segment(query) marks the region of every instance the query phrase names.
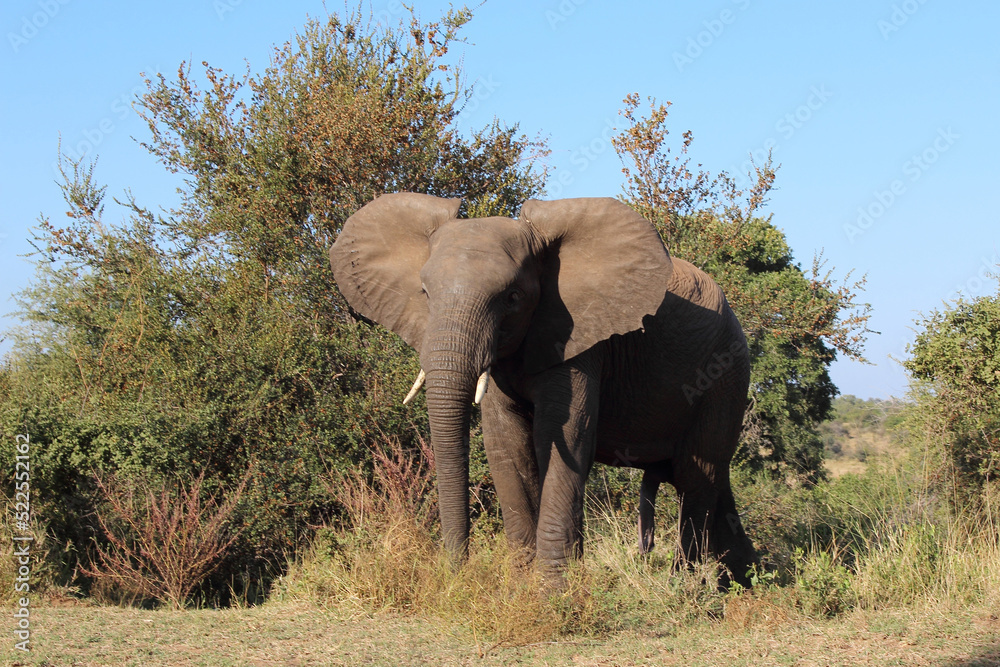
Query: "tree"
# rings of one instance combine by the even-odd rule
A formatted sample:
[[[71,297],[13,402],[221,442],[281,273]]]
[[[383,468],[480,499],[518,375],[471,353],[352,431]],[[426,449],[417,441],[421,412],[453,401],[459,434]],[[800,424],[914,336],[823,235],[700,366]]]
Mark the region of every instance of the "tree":
[[[346,217],[379,193],[402,189],[467,199],[469,210],[508,214],[541,189],[544,174],[532,170],[532,158],[545,148],[497,120],[468,137],[456,130],[456,117],[470,93],[446,55],[471,14],[463,8],[433,22],[381,27],[357,14],[308,21],[302,33],[274,52],[270,68],[258,75],[230,76],[204,62],[204,89],[183,63],[173,81],[157,76],[137,104],[152,133],[145,146],[170,171],[184,175],[181,206],[160,216],[124,197],[125,219],[112,224],[104,214],[106,188],[95,181],[93,164],[63,162],[68,221],[39,220],[37,278],[20,297],[24,323],[0,376],[9,393],[0,402],[3,427],[31,433],[37,465],[32,481],[53,534],[82,553],[98,530],[91,517],[99,497],[90,473],[94,469],[156,483],[204,475],[203,492],[213,494],[249,476],[234,516],[240,538],[219,580],[281,567],[308,527],[329,519],[333,505],[322,479],[332,471],[370,464],[372,444],[390,433],[411,444],[425,417],[399,404],[418,367],[409,349],[394,334],[355,321],[336,290],[326,253]]]
[[[766,202],[777,172],[770,162],[756,168],[756,177],[750,189],[741,192],[726,172],[714,176],[692,164],[687,154],[694,137],[685,131],[681,146],[675,154],[668,145],[668,105],[651,100],[648,116],[641,116],[639,95],[626,96],[621,114],[627,125],[613,140],[626,176],[623,199],[654,223],[670,252],[704,269],[720,284],[746,332],[752,360],[750,404],[744,430],[742,458],[750,466],[815,481],[822,476],[822,442],[816,425],[830,416],[832,400],[838,391],[829,376],[829,367],[838,353],[860,361],[871,307],[856,300],[865,280],[836,284],[818,256],[807,273],[795,262],[783,233],[767,218],[755,215]]]
[[[922,318],[915,341],[906,348],[910,356],[903,364],[914,380],[914,392],[920,414],[952,459],[960,482],[973,488],[996,477],[1000,467],[1000,336],[1000,293],[968,301],[961,299]]]

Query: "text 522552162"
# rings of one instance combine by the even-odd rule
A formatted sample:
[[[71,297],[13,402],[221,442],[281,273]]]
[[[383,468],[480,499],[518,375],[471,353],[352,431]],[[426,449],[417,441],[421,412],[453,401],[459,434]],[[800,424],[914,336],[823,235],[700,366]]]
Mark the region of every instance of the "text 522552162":
[[[14,479],[15,483],[15,499],[14,515],[16,532],[13,536],[15,562],[17,569],[14,586],[16,604],[13,616],[16,622],[14,632],[16,640],[15,649],[29,652],[30,632],[30,600],[27,595],[30,591],[31,556],[30,545],[33,538],[30,522],[30,437],[26,434],[17,434],[16,439],[16,447]]]

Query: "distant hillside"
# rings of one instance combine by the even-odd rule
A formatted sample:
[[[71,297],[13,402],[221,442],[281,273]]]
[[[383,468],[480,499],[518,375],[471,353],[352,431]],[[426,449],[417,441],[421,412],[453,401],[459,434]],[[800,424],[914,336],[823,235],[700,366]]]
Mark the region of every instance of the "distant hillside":
[[[870,456],[888,453],[900,447],[891,431],[893,426],[899,423],[905,403],[898,399],[861,399],[852,395],[842,395],[833,401],[833,419],[822,424],[819,429],[823,440],[826,459],[825,465],[832,476],[836,477],[848,473],[858,473],[863,471]]]

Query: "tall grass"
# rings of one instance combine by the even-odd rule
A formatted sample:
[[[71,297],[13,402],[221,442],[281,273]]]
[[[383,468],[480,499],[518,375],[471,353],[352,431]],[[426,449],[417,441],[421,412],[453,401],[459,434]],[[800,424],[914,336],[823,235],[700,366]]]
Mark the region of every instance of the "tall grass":
[[[7,605],[25,596],[25,591],[34,595],[41,591],[47,591],[53,589],[59,574],[58,569],[52,554],[52,546],[44,525],[40,524],[36,517],[32,516],[28,526],[18,526],[15,520],[15,501],[0,492],[0,504],[4,513],[0,517],[0,604]],[[29,556],[27,565],[29,573],[27,577],[23,576],[22,564],[22,556],[15,555],[15,550],[23,550],[27,544]],[[28,583],[28,591],[24,589],[24,583]],[[21,538],[30,538],[26,542]]]
[[[948,605],[995,604],[1000,597],[1000,526],[996,510],[1000,496],[997,485],[984,487],[974,502],[958,503],[942,482],[941,468],[927,465],[932,460],[940,465],[941,459],[923,451],[907,456],[872,460],[865,475],[849,475],[808,491],[776,492],[778,501],[769,511],[781,514],[781,505],[798,508],[797,525],[769,543],[774,562],[790,563],[781,580],[796,587],[800,605],[815,614],[830,615],[856,608],[869,609],[923,605],[939,607]]]
[[[861,605],[868,608],[923,603],[935,605],[995,604],[1000,601],[1000,531],[993,511],[998,497],[995,488],[987,487],[984,491],[981,504],[952,512],[942,519],[924,517],[903,523],[886,520],[866,539],[856,564],[853,585]]]
[[[290,565],[287,575],[280,580],[273,596],[276,600],[304,600],[338,609],[349,615],[389,613],[416,614],[467,627],[476,635],[497,643],[527,643],[567,634],[600,634],[670,618],[672,622],[712,609],[721,614],[722,597],[715,588],[717,570],[714,564],[674,574],[670,547],[651,557],[641,557],[635,544],[634,525],[611,512],[594,512],[587,521],[587,558],[570,568],[558,593],[543,583],[522,554],[510,550],[503,536],[487,530],[473,530],[468,561],[456,566],[441,549],[435,525],[425,520],[434,502],[431,467],[415,452],[405,452],[391,441],[375,457],[375,472],[370,480],[355,472],[331,481],[329,487],[346,514],[343,527],[320,530],[309,550]],[[384,489],[385,484],[402,484],[405,488]]]
[[[599,635],[620,630],[667,629],[701,621],[722,619],[738,627],[783,623],[791,618],[836,616],[857,609],[934,605],[996,604],[1000,599],[1000,540],[996,512],[1000,495],[988,488],[977,507],[955,510],[917,461],[872,463],[864,476],[849,476],[810,489],[759,478],[739,477],[737,495],[747,503],[748,527],[764,553],[766,568],[754,573],[755,590],[717,591],[718,564],[710,562],[678,569],[674,498],[661,493],[657,549],[647,557],[639,554],[630,502],[609,503],[607,498],[589,497],[584,559],[570,567],[563,589],[551,595],[521,554],[511,552],[502,536],[487,530],[473,530],[468,561],[456,567],[439,548],[431,467],[425,457],[389,442],[377,456],[373,477],[352,474],[329,483],[346,515],[339,527],[320,530],[309,550],[294,561],[272,596],[276,599],[305,599],[352,615],[411,614],[470,629],[475,636],[494,643],[528,643],[568,634]],[[630,494],[628,481],[620,481],[619,487]]]

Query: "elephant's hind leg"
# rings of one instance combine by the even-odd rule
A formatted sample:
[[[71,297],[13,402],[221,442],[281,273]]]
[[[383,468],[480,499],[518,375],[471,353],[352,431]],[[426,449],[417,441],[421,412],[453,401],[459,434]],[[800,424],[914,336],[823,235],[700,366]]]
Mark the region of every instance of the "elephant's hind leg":
[[[712,486],[680,494],[680,525],[682,557],[689,562],[698,560],[709,553],[717,557],[728,572],[721,576],[719,584],[725,588],[730,578],[745,586],[749,586],[748,571],[758,560],[754,549],[742,526],[728,481],[728,471],[724,472],[726,479],[722,488]]]
[[[680,498],[680,527],[681,557],[690,562],[711,554],[718,558],[734,580],[749,587],[747,573],[752,565],[757,562],[757,556],[740,520],[732,490],[729,485],[729,466],[714,466],[704,461],[698,461],[691,464],[697,471],[678,476],[677,492]],[[729,576],[724,574],[720,582],[723,586],[728,582]]]
[[[730,484],[729,465],[738,439],[741,423],[734,412],[731,418],[721,418],[719,412],[706,413],[689,435],[687,456],[677,464],[675,485],[680,497],[680,534],[682,557],[690,561],[696,560],[710,553],[720,559],[734,580],[744,585],[749,585],[748,570],[757,560],[756,553],[741,524]],[[728,577],[724,575],[720,583],[728,583]],[[742,408],[737,415],[742,418]]]
[[[731,488],[729,487],[727,470],[725,488],[720,490],[716,505],[712,530],[715,551],[735,581],[746,587],[750,587],[749,570],[760,561],[757,554],[742,525]]]
[[[681,551],[680,556],[683,561],[692,562],[699,560],[703,555],[714,551],[710,538],[711,533],[708,529],[714,521],[714,516],[718,493],[714,488],[707,484],[698,488],[678,489],[679,501],[679,526]]]
[[[641,554],[648,554],[654,546],[654,525],[656,496],[661,482],[648,470],[643,473],[640,489],[639,514],[638,524],[639,538],[639,549]]]

